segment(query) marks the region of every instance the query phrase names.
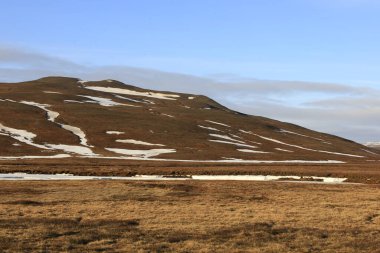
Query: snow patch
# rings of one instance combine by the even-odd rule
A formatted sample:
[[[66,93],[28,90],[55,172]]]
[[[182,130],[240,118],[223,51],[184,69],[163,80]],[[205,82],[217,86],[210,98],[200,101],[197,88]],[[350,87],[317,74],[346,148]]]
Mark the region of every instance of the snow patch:
[[[77,95],[79,96],[91,99],[93,101],[84,101],[87,102],[94,102],[102,106],[108,107],[115,106],[125,106],[138,107],[138,106],[126,104],[119,103],[114,101],[111,99],[99,97],[83,95]]]
[[[269,152],[261,151],[246,149],[236,149],[241,152],[252,153],[261,153],[259,154],[267,153],[271,153]]]
[[[87,144],[87,141],[85,133],[80,129],[80,128],[60,123],[59,123],[55,121],[56,119],[59,115],[59,113],[48,109],[49,108],[46,108],[51,106],[47,104],[40,104],[35,102],[25,101],[21,101],[20,103],[37,107],[43,110],[47,113],[47,117],[48,121],[50,121],[62,127],[62,128],[71,132],[79,138],[80,142],[80,144],[85,146],[92,147]]]
[[[33,133],[23,130],[7,127],[3,125],[0,122],[0,133],[4,135],[6,135],[23,143],[43,149],[54,150],[62,150],[66,152],[79,154],[80,155],[93,156],[95,155],[92,151],[91,149],[85,147],[59,144],[58,145],[52,144],[48,144],[42,145],[34,143],[33,140],[37,135]],[[13,145],[17,144],[17,146],[21,145],[17,143],[13,144]]]
[[[239,143],[233,142],[228,141],[216,140],[211,139],[211,140],[208,141],[214,142],[227,144],[234,145],[242,147],[255,148],[256,148],[258,147],[246,144]]]
[[[198,127],[205,129],[207,129],[213,131],[217,131],[221,132],[221,130],[211,127],[201,126],[203,125],[198,125]]]
[[[205,120],[205,121],[210,123],[219,125],[227,127],[232,127],[226,124],[214,121],[209,120]]]
[[[197,180],[226,180],[247,181],[274,181],[290,179],[299,180],[305,179],[322,180],[323,183],[342,183],[348,179],[346,178],[339,178],[321,177],[309,176],[311,177],[289,176],[283,176],[261,175],[194,175],[193,174],[192,179]],[[311,181],[306,181],[309,182],[313,182]]]
[[[141,180],[155,180],[159,181],[163,180],[170,181],[197,180],[202,181],[209,180],[213,181],[217,180],[221,180],[225,181],[227,180],[246,181],[274,181],[291,179],[296,180],[311,179],[318,180],[322,180],[317,182],[309,181],[290,181],[288,182],[323,183],[338,184],[342,183],[347,180],[347,178],[317,177],[312,176],[308,177],[290,176],[283,176],[261,175],[196,175],[177,177],[173,177],[161,175],[138,175],[130,177],[116,176],[76,176],[72,174],[39,174],[17,173],[7,173],[5,174],[0,174],[0,180],[130,180],[134,181]]]
[[[307,148],[301,146],[285,143],[281,141],[271,138],[265,137],[257,134],[253,134],[265,140],[266,140],[280,144],[284,145],[301,149],[310,151],[324,153],[337,155],[353,157],[363,158],[364,156],[350,154],[335,152],[326,151],[322,150],[318,150]]]
[[[125,143],[135,144],[139,145],[156,146],[166,146],[162,144],[154,144],[142,141],[135,140],[131,139],[127,139],[123,140],[124,139],[119,139],[117,140],[116,141],[116,142]]]
[[[64,100],[65,103],[78,103],[83,104],[86,102],[74,100]]]
[[[95,156],[98,154],[92,153],[94,152],[90,149],[86,147],[80,146],[71,145],[57,144],[59,145],[51,144],[46,144],[47,147],[53,149],[58,150],[62,150],[65,152],[69,153],[73,153],[85,156]]]
[[[143,92],[135,91],[127,89],[108,87],[91,86],[87,86],[86,89],[110,93],[122,94],[126,95],[139,96],[143,96],[153,98],[169,100],[176,100],[175,98],[181,97],[178,95],[172,94],[168,94],[153,92]]]
[[[195,160],[173,159],[154,158],[132,157],[124,157],[126,156],[118,157],[112,157],[98,156],[92,158],[103,159],[112,159],[125,160],[129,160],[160,161],[180,162],[193,163],[229,163],[252,164],[344,164],[344,161],[332,160],[246,160],[240,159],[232,160],[228,159],[216,160]]]
[[[227,140],[231,141],[245,144],[245,142],[243,141],[234,139],[226,135],[214,134],[209,134],[210,136],[218,138]]]
[[[51,94],[63,94],[61,92],[49,91],[43,91],[44,93]]]
[[[239,129],[239,131],[243,133],[248,134],[254,135],[253,132],[249,131],[244,131],[246,130]]]
[[[132,102],[138,103],[151,104],[155,104],[155,103],[149,100],[144,100],[146,99],[140,100],[133,99],[118,95],[113,95],[117,98],[126,100]]]
[[[16,101],[9,99],[0,99],[1,102],[16,102]]]
[[[373,152],[365,149],[360,149],[370,154],[375,155],[380,155],[378,154]]]
[[[0,160],[10,160],[27,159],[52,159],[63,158],[67,158],[71,157],[70,155],[66,154],[56,154],[58,155],[46,156],[12,156],[0,156]]]
[[[294,132],[282,129],[280,129],[280,132],[285,133],[296,135],[312,139],[320,141],[323,143],[325,143],[331,145],[331,143],[319,138],[312,137],[307,135],[301,134]]]
[[[123,149],[115,148],[104,148],[107,150],[116,153],[124,155],[132,156],[133,157],[148,158],[162,154],[169,153],[174,153],[177,151],[174,149],[160,149],[140,150]]]
[[[48,121],[55,122],[55,120],[59,115],[59,113],[48,109],[49,108],[46,108],[51,106],[47,104],[42,104],[34,102],[28,101],[22,101],[19,103],[37,107],[43,110],[47,113],[47,117]]]
[[[167,114],[163,113],[160,114],[168,117],[173,118],[175,117],[172,115]]]
[[[114,135],[118,135],[125,134],[125,132],[115,131],[106,131],[106,134]]]
[[[37,135],[31,132],[26,131],[26,130],[17,129],[9,127],[7,127],[0,123],[0,134],[8,136],[20,142],[33,146],[43,149],[50,149],[42,145],[40,145],[33,142],[33,140]]]
[[[93,147],[89,145],[88,146],[86,136],[85,134],[80,128],[73,126],[62,124],[60,124],[62,128],[71,132],[75,135],[80,139],[80,144],[84,146]]]
[[[293,152],[295,151],[287,150],[288,149],[275,148],[276,150],[286,152]]]

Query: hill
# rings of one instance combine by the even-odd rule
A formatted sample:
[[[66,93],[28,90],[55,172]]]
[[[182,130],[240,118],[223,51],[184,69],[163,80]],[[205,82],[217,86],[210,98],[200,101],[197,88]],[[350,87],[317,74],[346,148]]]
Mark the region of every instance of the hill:
[[[0,83],[0,160],[38,159],[83,159],[90,162],[96,159],[165,161],[182,162],[255,163],[323,163],[364,162],[368,160],[379,159],[380,155],[373,149],[343,138],[310,130],[299,126],[262,117],[243,114],[224,107],[206,96],[168,92],[161,92],[143,89],[112,80],[94,81],[83,81],[76,78],[58,77],[48,77],[36,80],[18,83]]]
[[[380,149],[380,142],[368,142],[364,144],[365,146],[376,149]]]

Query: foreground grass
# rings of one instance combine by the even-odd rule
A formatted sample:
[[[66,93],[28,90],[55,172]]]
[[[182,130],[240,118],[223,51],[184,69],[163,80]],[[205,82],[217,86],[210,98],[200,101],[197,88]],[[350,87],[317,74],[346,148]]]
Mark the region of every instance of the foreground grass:
[[[0,186],[0,252],[7,252],[372,252],[380,252],[380,185],[314,185],[290,183],[236,182],[137,182],[106,181],[60,182],[9,182],[1,181]]]

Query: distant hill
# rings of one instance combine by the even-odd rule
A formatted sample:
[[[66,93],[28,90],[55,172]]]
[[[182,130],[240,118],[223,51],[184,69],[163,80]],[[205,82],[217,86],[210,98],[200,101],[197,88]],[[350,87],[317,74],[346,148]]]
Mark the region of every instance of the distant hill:
[[[364,144],[365,146],[377,149],[380,149],[380,142],[368,142]]]
[[[58,77],[48,77],[37,80],[19,83],[0,83],[0,160],[57,158],[62,159],[82,158],[87,160],[100,159],[171,161],[242,163],[335,163],[351,161],[364,161],[380,157],[375,149],[335,136],[310,130],[299,126],[263,117],[246,115],[229,109],[206,96],[155,91],[143,89],[112,80],[94,81],[83,81],[76,78]]]

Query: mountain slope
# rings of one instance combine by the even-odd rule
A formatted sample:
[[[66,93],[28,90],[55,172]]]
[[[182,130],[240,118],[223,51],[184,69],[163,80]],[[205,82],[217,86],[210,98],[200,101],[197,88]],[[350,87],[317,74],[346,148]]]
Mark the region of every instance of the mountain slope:
[[[76,157],[88,159],[154,160],[206,162],[245,163],[318,163],[363,162],[380,157],[375,150],[342,138],[309,130],[298,126],[266,118],[242,114],[231,110],[204,96],[147,90],[124,84],[120,82],[111,80],[88,82],[74,78],[56,77],[48,77],[33,81],[13,84],[7,83],[0,84],[0,160],[53,158],[70,159]]]

